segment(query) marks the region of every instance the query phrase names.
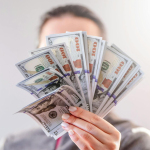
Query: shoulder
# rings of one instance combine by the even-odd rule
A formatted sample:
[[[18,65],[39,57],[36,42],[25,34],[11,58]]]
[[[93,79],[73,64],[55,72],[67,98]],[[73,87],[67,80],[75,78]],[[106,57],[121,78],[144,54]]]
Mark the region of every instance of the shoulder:
[[[146,150],[150,149],[150,130],[147,129],[143,127],[140,127],[127,120],[123,120],[119,118],[115,115],[111,113],[109,115],[105,117],[105,119],[120,131],[121,135],[121,143],[120,150],[137,150],[139,149]]]
[[[30,129],[32,130],[28,130],[28,131],[13,135],[11,135],[6,138],[1,140],[0,145],[0,150],[27,150],[31,149],[42,150],[40,149],[44,150],[48,150],[45,148],[53,148],[55,145],[55,140],[53,138],[49,137],[46,136],[44,132],[40,129]]]

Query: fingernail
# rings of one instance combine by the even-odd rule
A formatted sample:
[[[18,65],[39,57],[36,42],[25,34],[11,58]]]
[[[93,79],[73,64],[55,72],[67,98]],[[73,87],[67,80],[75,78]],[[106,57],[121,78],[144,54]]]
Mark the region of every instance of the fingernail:
[[[64,122],[63,123],[62,121],[61,126],[66,127],[70,126],[69,125],[68,123]]]
[[[70,130],[68,131],[69,135],[73,135],[74,133],[74,131],[72,130]]]
[[[63,114],[62,117],[63,119],[67,119],[71,116],[68,114]]]
[[[70,106],[69,109],[69,111],[73,112],[77,110],[77,108],[72,106]]]

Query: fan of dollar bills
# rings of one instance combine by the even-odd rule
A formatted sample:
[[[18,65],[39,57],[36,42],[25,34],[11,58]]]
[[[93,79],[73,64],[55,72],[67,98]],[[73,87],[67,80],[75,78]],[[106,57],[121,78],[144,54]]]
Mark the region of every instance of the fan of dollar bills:
[[[27,114],[37,122],[48,136],[52,136],[56,139],[66,133],[61,127],[62,120],[61,117],[63,113],[69,113],[68,108],[71,106],[81,107],[98,115],[101,117],[105,117],[122,98],[129,89],[131,89],[143,75],[139,65],[114,44],[107,46],[106,40],[102,40],[102,37],[91,36],[87,35],[85,31],[78,31],[76,32],[68,32],[60,34],[53,34],[46,37],[46,41],[48,46],[37,49],[30,52],[32,56],[16,64],[17,67],[25,79],[17,84],[17,86],[25,90],[35,97],[37,100],[19,111]]]

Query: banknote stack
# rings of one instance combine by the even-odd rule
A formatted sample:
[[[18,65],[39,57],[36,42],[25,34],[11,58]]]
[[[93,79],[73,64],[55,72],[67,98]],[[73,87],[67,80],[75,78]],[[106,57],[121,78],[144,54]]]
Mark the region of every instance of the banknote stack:
[[[66,133],[61,127],[62,120],[61,117],[63,113],[69,113],[68,108],[71,106],[81,107],[98,115],[101,117],[105,117],[117,104],[128,91],[130,91],[143,75],[139,65],[123,51],[115,45],[108,46],[106,41],[102,39],[102,37],[91,36],[87,35],[85,31],[79,31],[75,32],[68,32],[60,34],[53,34],[46,37],[47,46],[29,52],[32,56],[16,64],[16,66],[25,79],[17,84],[17,86],[25,90],[35,97],[36,101],[23,108],[19,112],[25,113],[34,119],[41,127],[47,136],[51,136],[56,139]]]

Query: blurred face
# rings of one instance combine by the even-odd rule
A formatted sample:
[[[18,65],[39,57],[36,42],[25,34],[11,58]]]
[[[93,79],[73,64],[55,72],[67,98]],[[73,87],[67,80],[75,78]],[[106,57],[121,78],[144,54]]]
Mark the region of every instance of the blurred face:
[[[40,111],[45,108],[49,105],[50,105],[50,102],[52,101],[46,101],[44,102],[39,104],[34,108],[32,110],[32,114],[36,114]]]
[[[40,39],[39,48],[42,47],[46,46],[46,42],[45,37],[51,34],[65,33],[67,31],[73,32],[76,31],[87,31],[87,34],[90,35],[97,36],[101,36],[101,32],[96,23],[95,24],[92,20],[80,17],[73,16],[68,14],[69,15],[64,15],[60,17],[54,18],[51,19],[46,22],[41,31]]]

